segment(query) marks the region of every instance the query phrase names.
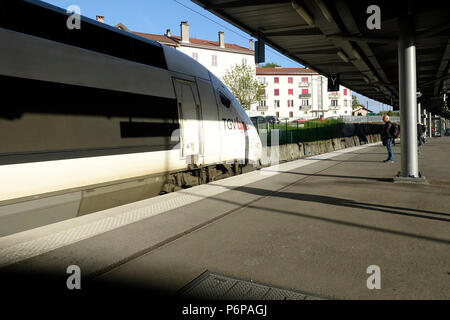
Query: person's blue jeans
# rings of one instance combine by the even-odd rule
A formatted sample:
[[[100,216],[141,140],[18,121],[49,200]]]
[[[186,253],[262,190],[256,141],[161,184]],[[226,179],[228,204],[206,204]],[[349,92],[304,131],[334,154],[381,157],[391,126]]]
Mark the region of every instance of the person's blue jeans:
[[[387,140],[386,138],[386,146],[388,153],[388,159],[386,160],[392,160],[393,162],[394,158],[392,148],[392,139],[388,138]]]
[[[419,147],[423,145],[423,140],[424,140],[423,136],[419,136],[418,139],[418,145]]]

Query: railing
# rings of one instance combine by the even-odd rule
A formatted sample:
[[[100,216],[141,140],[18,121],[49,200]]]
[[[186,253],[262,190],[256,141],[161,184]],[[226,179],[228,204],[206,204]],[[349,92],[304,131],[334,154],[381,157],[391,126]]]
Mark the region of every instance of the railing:
[[[257,106],[257,111],[267,111],[268,110],[268,106]]]
[[[372,122],[383,122],[383,116],[341,116],[342,121],[350,123],[358,123],[367,122],[365,123]],[[400,121],[400,117],[391,116],[390,119],[391,122],[398,122]]]
[[[309,87],[310,85],[310,83],[308,82],[299,82],[299,87]]]
[[[338,105],[336,106],[334,106],[330,105],[329,107],[328,105],[328,110],[336,110],[342,107]]]
[[[261,99],[267,99],[267,94],[261,94],[260,97],[261,95]]]
[[[290,121],[286,119],[277,124],[275,123],[259,123],[255,126],[263,139],[268,139],[262,143],[264,144],[267,140],[267,146],[279,144],[280,145],[292,143],[299,143],[348,137],[357,136],[359,137],[360,141],[367,141],[367,135],[372,134],[380,134],[383,127],[383,123],[345,123],[340,119],[326,119],[322,121],[315,119],[300,123],[301,122]],[[278,130],[279,141],[272,144],[271,137],[271,130]]]
[[[311,93],[304,93],[306,94],[301,94],[299,95],[299,99],[302,99],[311,98]]]
[[[308,111],[312,109],[312,105],[301,105],[300,107],[299,105],[299,110],[304,111]]]
[[[339,92],[333,93],[335,92],[330,92],[329,94],[329,98],[339,98],[340,94]]]

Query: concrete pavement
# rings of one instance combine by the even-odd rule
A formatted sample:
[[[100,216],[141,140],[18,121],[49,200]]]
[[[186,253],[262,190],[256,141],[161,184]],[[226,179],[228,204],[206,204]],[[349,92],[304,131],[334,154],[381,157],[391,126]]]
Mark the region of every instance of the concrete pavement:
[[[430,139],[420,150],[420,167],[429,184],[393,184],[390,179],[400,170],[399,144],[394,148],[395,164],[382,163],[387,154],[382,146],[375,146],[321,161],[284,173],[276,178],[259,181],[216,196],[204,203],[196,203],[196,210],[213,211],[218,205],[234,203],[238,199],[250,195],[261,196],[252,202],[213,222],[157,248],[102,275],[100,279],[110,281],[123,281],[145,287],[157,285],[174,293],[206,270],[320,296],[341,299],[450,299],[450,161],[450,137]],[[381,268],[381,290],[369,290],[366,285],[367,269],[372,264]]]
[[[427,177],[428,184],[398,184],[391,181],[400,168],[399,144],[395,148],[395,164],[383,163],[387,152],[380,144],[353,148],[290,162],[266,169],[265,174],[254,172],[127,205],[0,238],[0,265],[6,278],[18,294],[30,289],[30,283],[26,277],[20,284],[17,277],[27,273],[37,273],[39,280],[44,273],[58,278],[51,290],[66,292],[67,265],[78,265],[82,272],[84,290],[97,284],[123,284],[129,288],[155,288],[161,292],[175,294],[206,271],[316,296],[340,299],[450,299],[450,173],[448,169],[450,154],[450,137],[432,138],[421,148],[419,157],[422,174]],[[369,275],[365,272],[371,264],[381,268],[381,290],[369,290],[365,284]],[[93,280],[86,288],[85,279]],[[120,294],[113,286],[110,292]]]

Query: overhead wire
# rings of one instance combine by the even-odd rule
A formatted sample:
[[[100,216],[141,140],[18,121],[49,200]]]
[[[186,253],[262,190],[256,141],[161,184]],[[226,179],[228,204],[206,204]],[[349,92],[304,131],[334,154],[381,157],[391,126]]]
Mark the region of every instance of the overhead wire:
[[[246,40],[250,40],[251,39],[241,34],[222,24],[214,20],[192,8],[177,0],[173,0],[174,2],[199,15],[220,26],[225,29],[228,30],[242,38]],[[301,64],[289,58],[282,55],[268,47],[267,46],[268,51],[269,51],[278,56],[290,62],[293,62],[300,66],[302,66]]]

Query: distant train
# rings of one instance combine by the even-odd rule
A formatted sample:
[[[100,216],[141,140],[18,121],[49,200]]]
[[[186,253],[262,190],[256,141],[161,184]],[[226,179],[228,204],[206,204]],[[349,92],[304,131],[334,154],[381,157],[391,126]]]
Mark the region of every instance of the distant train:
[[[236,99],[220,80],[199,63],[182,53],[173,49],[84,17],[81,18],[81,29],[70,29],[65,25],[69,15],[63,10],[44,3],[31,1],[11,1],[0,4],[0,72],[1,103],[0,114],[0,236],[50,223],[150,197],[158,194],[240,173],[260,164],[262,145],[256,129]]]

